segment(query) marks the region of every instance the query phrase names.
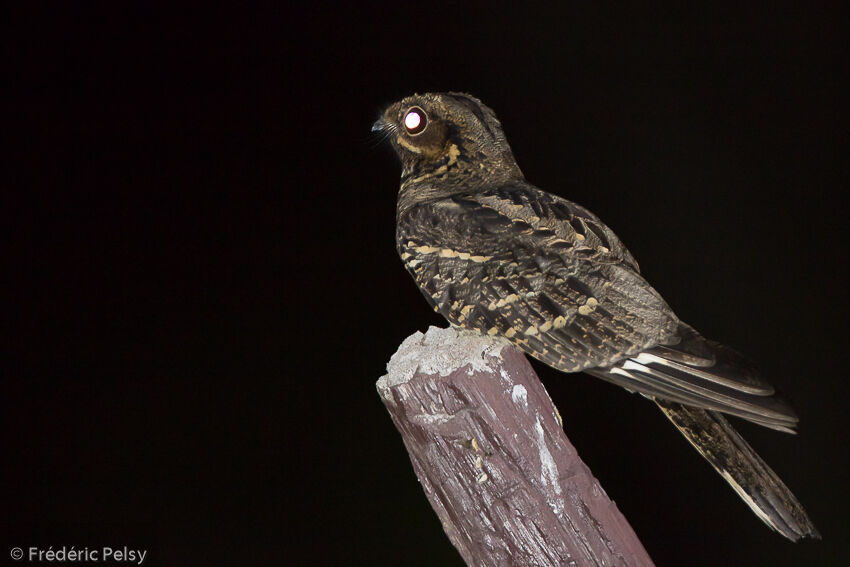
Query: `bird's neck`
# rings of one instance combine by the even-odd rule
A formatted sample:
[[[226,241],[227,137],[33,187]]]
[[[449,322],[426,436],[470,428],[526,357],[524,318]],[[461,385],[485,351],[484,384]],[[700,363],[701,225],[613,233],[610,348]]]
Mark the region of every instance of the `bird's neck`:
[[[469,160],[462,156],[455,145],[451,145],[445,155],[433,160],[417,160],[404,163],[398,199],[398,217],[417,204],[437,200],[457,194],[470,193],[524,178],[512,156],[508,159],[488,159],[480,154],[475,160]]]
[[[451,175],[442,177],[436,175],[432,176],[403,179],[398,193],[397,218],[401,218],[408,210],[417,205],[436,201],[457,195],[474,193],[485,190],[490,187],[501,185],[515,179],[514,176],[500,176],[495,178],[491,175],[481,174],[465,174],[456,177]]]

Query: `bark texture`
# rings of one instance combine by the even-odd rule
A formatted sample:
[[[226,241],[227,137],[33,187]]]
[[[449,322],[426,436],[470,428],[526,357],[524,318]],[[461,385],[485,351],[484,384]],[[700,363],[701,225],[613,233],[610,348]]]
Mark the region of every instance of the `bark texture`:
[[[448,537],[469,566],[647,566],[653,564],[635,533],[572,447],[560,424],[560,416],[526,358],[505,341],[451,328],[432,328],[424,335],[418,332],[406,339],[388,365],[388,374],[378,381],[377,388],[406,446],[416,474]]]

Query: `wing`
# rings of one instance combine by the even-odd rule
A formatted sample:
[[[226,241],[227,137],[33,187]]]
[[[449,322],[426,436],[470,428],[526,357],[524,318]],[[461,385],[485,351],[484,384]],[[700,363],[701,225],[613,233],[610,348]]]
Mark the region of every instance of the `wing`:
[[[734,415],[766,427],[793,434],[799,420],[789,405],[775,394],[774,388],[762,378],[754,365],[738,353],[716,342],[707,340],[688,325],[680,323],[678,335],[670,344],[657,346],[609,366],[587,369],[591,374],[656,400],[664,400]]]
[[[527,185],[515,185],[475,194],[454,196],[411,208],[398,222],[399,254],[433,308],[456,325],[506,337],[527,353],[560,370],[569,372],[610,364],[664,342],[676,333],[678,320],[659,294],[640,276],[636,262],[610,229],[585,209]]]
[[[508,338],[519,348],[554,368],[567,372],[586,370],[601,378],[649,397],[735,415],[774,429],[792,433],[798,419],[748,361],[730,349],[707,340],[677,318],[656,291],[639,274],[637,264],[610,229],[585,209],[529,186],[514,186],[472,195],[457,196],[414,207],[399,220],[398,233],[400,255],[430,304],[453,324]]]

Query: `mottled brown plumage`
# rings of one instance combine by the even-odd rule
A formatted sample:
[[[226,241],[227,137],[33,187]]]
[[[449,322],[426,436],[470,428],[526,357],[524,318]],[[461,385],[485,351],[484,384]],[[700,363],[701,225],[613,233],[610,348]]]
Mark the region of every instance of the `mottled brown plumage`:
[[[432,307],[454,325],[508,338],[521,350],[563,372],[585,371],[656,401],[666,415],[767,524],[792,540],[818,535],[799,502],[718,412],[729,413],[781,431],[793,432],[797,418],[746,360],[727,348],[707,340],[679,319],[641,274],[637,262],[613,232],[585,208],[529,184],[518,167],[495,114],[475,98],[463,93],[431,93],[409,97],[389,107],[373,128],[386,132],[401,160],[403,169],[397,209],[397,248],[402,260]]]

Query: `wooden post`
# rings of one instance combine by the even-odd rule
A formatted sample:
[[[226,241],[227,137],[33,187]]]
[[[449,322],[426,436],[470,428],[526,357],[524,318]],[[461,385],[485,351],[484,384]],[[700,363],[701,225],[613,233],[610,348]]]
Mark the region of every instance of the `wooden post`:
[[[557,411],[526,358],[505,341],[462,330],[430,328],[425,335],[418,332],[406,339],[388,364],[388,374],[377,381],[377,388],[405,444],[417,476],[448,537],[469,566],[649,566],[653,563],[628,523],[581,460],[563,432]]]

